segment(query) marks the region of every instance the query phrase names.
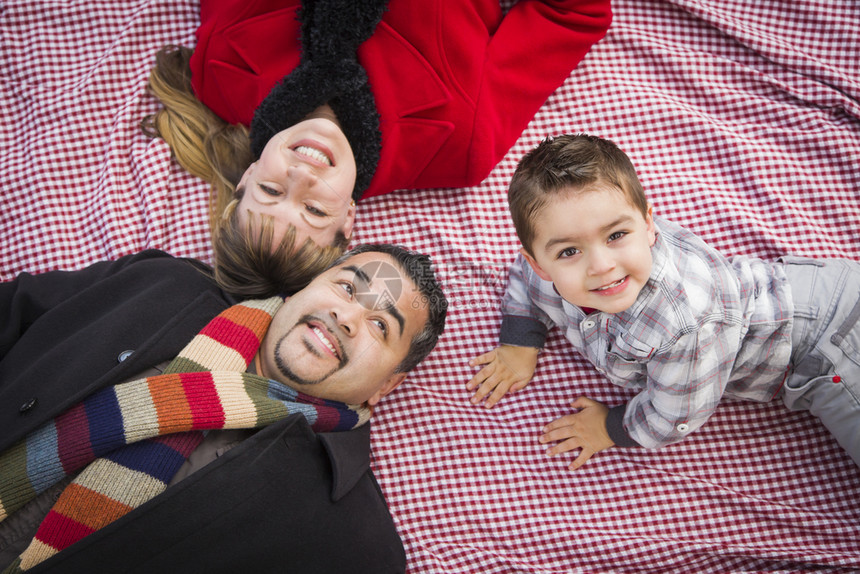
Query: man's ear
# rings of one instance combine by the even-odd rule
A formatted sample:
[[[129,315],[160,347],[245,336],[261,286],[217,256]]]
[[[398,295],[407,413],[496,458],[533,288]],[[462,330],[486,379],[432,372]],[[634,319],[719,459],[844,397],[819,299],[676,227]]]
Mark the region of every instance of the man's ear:
[[[520,252],[525,258],[537,275],[546,281],[552,282],[552,279],[549,274],[544,271],[537,262],[525,249],[521,247]]]
[[[368,406],[373,407],[385,396],[397,388],[405,379],[407,375],[406,373],[395,373],[389,377],[377,391],[374,395],[370,397],[367,401]]]

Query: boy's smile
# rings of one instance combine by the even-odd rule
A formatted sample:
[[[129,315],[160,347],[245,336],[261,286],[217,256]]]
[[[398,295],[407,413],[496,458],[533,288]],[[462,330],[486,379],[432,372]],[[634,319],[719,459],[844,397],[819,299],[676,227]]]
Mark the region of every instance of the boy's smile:
[[[534,258],[523,250],[526,258],[541,278],[553,282],[558,293],[567,301],[577,306],[596,309],[610,313],[618,313],[630,308],[650,276],[652,261],[650,249],[657,237],[650,206],[646,217],[632,205],[621,191],[602,183],[598,183],[586,189],[563,193],[545,206],[537,216],[536,234],[532,247]]]

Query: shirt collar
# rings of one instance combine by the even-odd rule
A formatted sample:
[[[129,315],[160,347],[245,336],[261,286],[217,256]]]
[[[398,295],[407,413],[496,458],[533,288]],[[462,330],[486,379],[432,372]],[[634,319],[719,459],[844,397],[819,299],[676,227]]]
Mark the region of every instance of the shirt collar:
[[[666,271],[666,267],[669,260],[669,251],[658,224],[658,218],[654,217],[654,221],[656,238],[654,244],[651,248],[652,258],[652,268],[648,283],[662,281]]]

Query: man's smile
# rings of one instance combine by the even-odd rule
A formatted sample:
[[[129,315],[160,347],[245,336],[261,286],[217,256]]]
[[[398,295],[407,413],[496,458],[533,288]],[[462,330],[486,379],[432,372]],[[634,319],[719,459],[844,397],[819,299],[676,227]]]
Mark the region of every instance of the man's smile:
[[[340,361],[342,357],[341,346],[337,338],[329,330],[325,325],[317,321],[307,323],[307,326],[318,342],[318,346],[325,352],[327,352],[337,360]]]

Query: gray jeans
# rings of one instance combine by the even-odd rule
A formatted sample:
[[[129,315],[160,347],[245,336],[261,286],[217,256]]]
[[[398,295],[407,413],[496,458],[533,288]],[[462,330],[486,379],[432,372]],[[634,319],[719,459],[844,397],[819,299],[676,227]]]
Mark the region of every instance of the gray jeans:
[[[783,401],[791,410],[807,410],[820,419],[858,466],[860,466],[860,263],[841,259],[814,260],[784,256],[785,269],[795,306],[792,342],[791,370],[783,388]]]

